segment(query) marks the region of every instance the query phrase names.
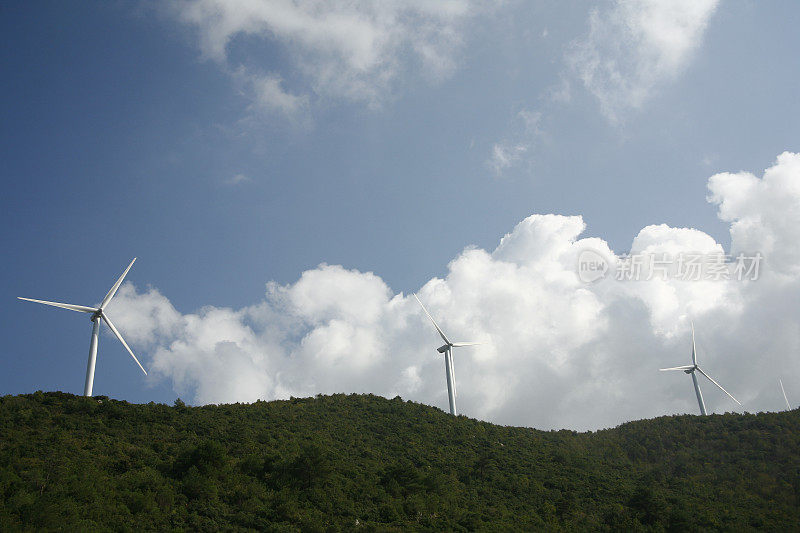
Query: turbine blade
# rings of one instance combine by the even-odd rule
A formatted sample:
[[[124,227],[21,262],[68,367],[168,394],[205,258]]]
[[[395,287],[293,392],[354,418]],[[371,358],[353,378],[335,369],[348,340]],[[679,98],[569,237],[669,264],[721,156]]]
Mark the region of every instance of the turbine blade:
[[[422,308],[425,313],[429,318],[432,322],[441,337],[448,345],[453,345],[446,336],[433,318],[419,299],[415,293],[414,296]]]
[[[99,307],[101,310],[108,304],[115,294],[127,274],[133,265],[137,258],[134,258],[103,299]]]
[[[457,342],[452,344],[453,347],[463,347],[480,345],[483,343],[469,342]]]
[[[686,365],[684,366],[665,368],[659,369],[659,371],[664,371],[683,370],[687,370],[695,367],[692,365]]]
[[[141,364],[116,328],[107,316],[103,313],[102,317],[111,330],[118,339],[123,345],[134,360],[146,376],[148,374]]]
[[[77,305],[54,302],[18,297],[18,299],[52,306],[85,313],[95,313],[98,309],[90,307]]]
[[[693,365],[697,365],[696,349],[695,342],[695,334],[693,324],[693,322],[691,322],[692,338],[692,355]]]
[[[779,381],[782,392],[787,406],[787,409],[791,410],[791,407],[786,394],[785,391],[784,387],[782,383],[782,381],[779,377]]]
[[[701,369],[702,368],[697,367],[697,370],[702,374],[714,384],[721,390],[737,403],[737,404],[742,405],[739,401],[735,398],[718,383]]]

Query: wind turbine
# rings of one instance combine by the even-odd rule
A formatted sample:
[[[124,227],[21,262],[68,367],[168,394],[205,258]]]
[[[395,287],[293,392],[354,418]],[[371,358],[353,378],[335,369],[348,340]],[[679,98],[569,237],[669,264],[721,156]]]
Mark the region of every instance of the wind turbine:
[[[457,416],[456,403],[456,398],[457,394],[452,354],[452,348],[471,346],[482,344],[481,343],[465,342],[451,342],[446,336],[419,299],[415,293],[414,296],[422,308],[425,313],[432,322],[437,331],[446,344],[438,348],[437,351],[445,355],[445,361],[446,375],[450,412],[452,416]]]
[[[96,359],[99,334],[99,327],[101,319],[105,322],[146,376],[147,373],[106,313],[105,308],[114,296],[126,275],[133,265],[136,259],[135,257],[103,299],[98,308],[77,305],[54,302],[18,297],[19,299],[85,313],[91,314],[91,320],[93,324],[84,392],[84,396],[91,397],[92,393]]]
[[[694,371],[698,371],[738,404],[742,404],[737,400],[712,378],[707,374],[698,366],[697,361],[693,323],[692,324],[692,358],[693,364],[689,365],[660,369],[660,371],[669,371],[680,370],[691,375],[701,413],[703,415],[707,414],[701,391]]]
[[[779,377],[779,382],[786,404],[788,410],[792,409],[789,402],[781,379]]]

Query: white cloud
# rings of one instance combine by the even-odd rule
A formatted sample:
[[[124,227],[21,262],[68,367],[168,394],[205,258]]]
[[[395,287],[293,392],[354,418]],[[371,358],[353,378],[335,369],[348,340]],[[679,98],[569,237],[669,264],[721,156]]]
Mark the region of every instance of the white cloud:
[[[282,87],[283,80],[279,76],[272,74],[262,76],[247,74],[241,68],[240,71],[250,89],[253,102],[252,109],[265,112],[278,112],[289,117],[306,110],[308,106],[308,99],[307,95],[297,96],[286,92]]]
[[[497,178],[507,170],[526,160],[526,156],[533,147],[537,138],[543,135],[540,125],[542,117],[542,113],[523,109],[517,113],[512,122],[511,131],[508,137],[493,144],[490,156],[486,163]]]
[[[627,110],[640,108],[662,84],[669,82],[684,70],[702,39],[709,20],[717,6],[719,0],[676,0],[672,1],[650,0],[635,2],[628,0],[617,0],[610,9],[602,11],[596,9],[590,14],[588,35],[574,43],[568,54],[568,61],[586,87],[599,100],[603,113],[614,122]]]
[[[507,169],[513,166],[521,160],[528,148],[527,144],[512,144],[506,140],[493,144],[490,158],[487,163],[495,175],[499,176]]]
[[[243,184],[252,181],[251,178],[243,174],[239,173],[225,180],[224,184],[233,186]]]
[[[611,279],[592,284],[581,283],[576,274],[577,256],[588,247],[617,260],[602,238],[580,238],[586,226],[580,216],[533,215],[520,222],[492,251],[469,247],[449,263],[446,277],[431,279],[417,292],[448,335],[456,340],[483,342],[481,346],[455,350],[460,412],[493,422],[549,428],[600,428],[628,420],[679,412],[698,412],[690,380],[682,373],[659,373],[657,368],[688,363],[690,354],[689,321],[695,322],[700,364],[752,411],[780,409],[783,401],[776,380],[782,375],[790,395],[800,373],[798,319],[800,235],[800,154],[783,153],[761,179],[746,173],[715,175],[709,179],[710,201],[719,207],[719,216],[731,224],[732,250],[762,251],[766,257],[760,279],[753,281],[683,281],[672,278],[624,282]],[[125,336],[137,347],[156,378],[171,380],[177,393],[198,403],[247,401],[340,392],[364,392],[403,397],[447,408],[446,389],[438,336],[411,296],[393,292],[378,275],[324,264],[306,272],[293,284],[268,283],[265,297],[252,306],[237,310],[211,307],[181,315],[158,290],[137,291],[130,283],[123,286],[110,311]],[[643,228],[632,241],[632,254],[720,253],[723,247],[702,230],[655,225]],[[709,383],[701,383],[709,410],[720,413],[738,407]]]
[[[771,270],[793,278],[800,273],[800,217],[800,205],[797,200],[800,195],[800,160],[795,153],[785,152],[778,156],[777,164],[766,170],[762,180],[747,172],[715,174],[709,181],[710,201],[719,205],[719,215],[722,220],[731,223],[732,253],[759,251],[768,256]]]
[[[204,57],[217,62],[228,70],[261,81],[261,90],[256,92],[256,101],[263,110],[286,112],[297,111],[308,97],[343,99],[377,105],[390,96],[396,79],[406,70],[419,69],[433,79],[440,79],[449,75],[455,67],[457,53],[462,43],[462,27],[465,21],[483,9],[484,3],[471,0],[449,0],[440,2],[387,0],[379,2],[368,0],[291,1],[287,0],[196,0],[181,2],[176,9],[178,19],[196,30],[200,49]],[[280,76],[296,79],[297,90],[289,91],[281,88]],[[284,72],[276,72],[276,63],[285,62]]]

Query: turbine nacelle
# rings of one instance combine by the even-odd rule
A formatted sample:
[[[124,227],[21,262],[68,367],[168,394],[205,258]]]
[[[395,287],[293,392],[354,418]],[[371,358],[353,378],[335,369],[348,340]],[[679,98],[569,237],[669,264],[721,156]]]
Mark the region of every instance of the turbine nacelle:
[[[436,350],[440,353],[444,353],[451,349],[451,348],[464,347],[481,345],[481,343],[469,342],[457,342],[453,343],[449,343],[444,345]]]

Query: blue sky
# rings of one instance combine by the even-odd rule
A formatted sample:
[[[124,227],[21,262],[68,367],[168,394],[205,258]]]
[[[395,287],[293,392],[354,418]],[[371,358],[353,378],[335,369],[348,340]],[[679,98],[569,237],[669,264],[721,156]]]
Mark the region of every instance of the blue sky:
[[[534,281],[492,295],[476,270],[457,283],[455,266],[473,249],[492,254],[492,268],[506,260],[493,249],[532,214],[580,216],[587,226],[582,236],[536,221],[536,249],[552,241],[543,232],[574,242],[596,236],[618,255],[630,250],[643,228],[665,224],[687,239],[683,246],[704,247],[701,233],[730,252],[732,227],[757,205],[734,209],[730,219],[719,216],[725,199],[734,197],[727,187],[719,202],[709,202],[709,178],[715,174],[749,172],[759,178],[783,152],[800,151],[799,7],[792,2],[629,3],[443,2],[441,3],[233,2],[222,5],[211,0],[166,5],[148,2],[7,3],[0,10],[2,49],[2,334],[7,347],[0,356],[0,392],[13,395],[39,389],[82,392],[90,325],[85,316],[17,301],[16,295],[89,305],[97,303],[134,255],[139,257],[114,320],[149,369],[150,379],[137,374],[138,369],[107,331],[101,339],[94,392],[136,402],[171,402],[177,396],[196,403],[368,390],[445,407],[444,376],[434,352],[435,335],[406,297],[422,288],[436,315],[459,334],[491,338],[496,349],[482,349],[456,360],[463,409],[469,416],[518,425],[593,427],[666,412],[694,412],[688,381],[654,373],[660,396],[648,408],[616,408],[636,402],[610,396],[603,405],[618,414],[601,419],[581,409],[581,395],[556,397],[564,413],[558,420],[519,408],[551,396],[536,396],[519,383],[505,381],[520,372],[532,380],[586,384],[591,388],[611,377],[569,370],[570,362],[615,352],[616,342],[637,348],[628,356],[643,370],[682,363],[689,318],[706,325],[709,363],[742,392],[746,410],[776,409],[777,375],[800,398],[799,365],[788,355],[800,342],[789,302],[776,326],[774,318],[742,312],[731,318],[739,298],[782,309],[791,288],[730,289],[737,297],[676,292],[668,314],[644,295],[611,296],[592,289],[593,305],[580,300],[588,288],[569,287],[564,294],[552,289],[515,301]],[[759,384],[745,384],[750,367],[732,370],[749,352],[733,357],[710,333],[722,335],[733,319],[753,326],[767,321],[781,340],[767,351],[784,369]],[[349,303],[314,306],[346,286],[358,295],[376,291],[375,318],[351,313]],[[228,384],[214,386],[189,360],[193,349],[230,369]],[[515,334],[529,339],[514,367],[487,376],[484,366],[515,345]],[[740,238],[753,252],[785,240],[782,226]],[[493,317],[529,315],[548,324],[500,333]],[[800,203],[758,206],[791,221]],[[629,312],[647,331],[635,344],[624,327]],[[341,342],[354,361],[324,359]],[[293,295],[318,274],[303,307]],[[594,314],[590,324],[558,317],[579,316],[587,304]],[[214,330],[214,311],[227,310],[231,322]],[[177,313],[166,326],[154,318],[167,305]],[[563,363],[542,372],[542,363],[557,352]],[[737,407],[707,393],[718,412]],[[390,363],[347,346],[370,346]],[[188,333],[193,318],[212,339]],[[546,269],[530,266],[529,276],[547,280]],[[372,300],[354,302],[352,309],[371,309]]]

